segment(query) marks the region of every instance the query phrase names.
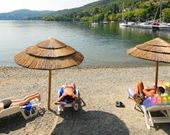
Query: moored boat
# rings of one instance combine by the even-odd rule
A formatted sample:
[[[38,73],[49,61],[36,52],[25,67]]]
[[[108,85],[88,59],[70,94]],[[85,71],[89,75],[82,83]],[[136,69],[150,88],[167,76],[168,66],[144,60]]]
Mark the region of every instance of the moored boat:
[[[138,26],[138,27],[148,29],[152,29],[152,25],[153,26],[151,23],[145,22],[141,22],[143,23],[139,23]]]

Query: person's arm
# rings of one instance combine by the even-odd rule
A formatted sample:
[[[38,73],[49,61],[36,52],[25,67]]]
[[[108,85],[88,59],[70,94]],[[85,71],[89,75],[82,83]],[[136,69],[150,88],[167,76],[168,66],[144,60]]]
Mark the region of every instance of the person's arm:
[[[77,103],[80,102],[79,96],[78,98],[76,95],[73,95],[73,97]]]
[[[53,103],[56,104],[60,104],[60,101],[63,99],[65,95],[63,95],[58,98],[60,99],[58,99]]]
[[[152,89],[147,90],[149,89],[143,89],[143,93],[146,95],[144,96],[151,97],[155,96],[155,91],[156,90]]]
[[[155,86],[151,86],[153,87],[146,88],[145,90],[150,91],[151,90],[155,90]]]

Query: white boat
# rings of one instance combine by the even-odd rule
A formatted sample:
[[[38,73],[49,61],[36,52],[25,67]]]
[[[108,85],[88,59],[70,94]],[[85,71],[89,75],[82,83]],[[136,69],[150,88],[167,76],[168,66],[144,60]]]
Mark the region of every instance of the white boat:
[[[91,27],[95,27],[99,24],[97,22],[93,22],[92,24],[91,22]]]
[[[123,27],[127,27],[129,25],[127,23],[123,22],[118,24],[120,25],[119,26]]]
[[[154,24],[152,25],[152,29],[159,30],[170,30],[170,26],[166,23],[156,23],[158,24]]]
[[[136,23],[134,22],[129,22],[127,23],[128,27],[135,27],[136,25]]]
[[[145,22],[141,22],[143,23],[139,23],[138,26],[138,27],[148,29],[152,29],[152,25],[153,26],[151,23]]]
[[[156,23],[158,24],[154,23],[142,22],[143,23],[139,23],[138,26],[138,27],[146,29],[150,29],[159,30],[170,30],[170,25],[169,25],[166,23]]]
[[[162,30],[169,30],[170,29],[170,25],[169,27],[168,23],[160,23],[159,25],[159,29]]]
[[[157,29],[157,30],[169,30],[170,29],[170,25],[167,23],[162,22],[162,16],[161,16],[161,12],[162,12],[162,0],[160,0],[160,7],[159,7],[159,10],[157,9],[156,16],[159,13],[159,18],[158,18],[158,21],[156,21],[156,17],[155,17],[155,21],[154,21],[155,23],[154,22],[152,27],[153,29]],[[160,11],[159,10],[160,10]],[[159,12],[158,11],[159,11]]]
[[[143,22],[138,24],[138,27],[147,29],[160,30],[170,30],[170,23],[162,23],[162,19],[160,18],[162,18],[160,13],[161,11],[162,5],[162,1],[160,0],[160,7],[158,7],[157,12],[156,12],[154,21],[150,22]],[[158,19],[156,19],[156,16],[159,16],[157,14],[159,13],[160,14]]]
[[[110,22],[106,21],[103,21],[99,23],[103,24],[108,24]]]
[[[131,27],[136,26],[135,22],[121,22],[123,23],[119,23],[119,26],[126,27]]]

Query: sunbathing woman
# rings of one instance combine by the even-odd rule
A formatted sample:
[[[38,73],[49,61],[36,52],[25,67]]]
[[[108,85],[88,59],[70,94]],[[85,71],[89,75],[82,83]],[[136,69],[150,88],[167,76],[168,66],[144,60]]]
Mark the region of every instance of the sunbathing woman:
[[[57,104],[61,104],[60,103],[63,99],[67,101],[67,103],[72,102],[72,101],[79,102],[79,98],[75,95],[74,91],[76,87],[74,83],[71,83],[71,85],[67,85],[65,82],[64,87],[64,93],[58,98],[60,99],[58,99],[53,103],[57,105]]]
[[[149,88],[144,88],[143,82],[139,82],[137,85],[137,91],[136,95],[135,93],[133,97],[136,103],[138,104],[142,104],[145,99],[145,98],[150,97],[158,96],[159,95],[163,95],[165,91],[166,90],[162,87],[158,87],[156,90],[155,86],[153,86]]]
[[[30,101],[37,98],[39,101],[40,99],[40,94],[39,93],[35,93],[30,95],[23,97],[25,98],[17,99],[7,99],[0,101],[0,111],[7,108],[14,106],[22,106],[29,102]]]
[[[158,87],[156,90],[155,86],[153,86],[149,88],[144,88],[144,86],[143,82],[139,82],[137,85],[137,94],[141,96],[140,97],[144,98],[145,97],[152,97],[163,94],[165,91],[166,90],[162,87]]]

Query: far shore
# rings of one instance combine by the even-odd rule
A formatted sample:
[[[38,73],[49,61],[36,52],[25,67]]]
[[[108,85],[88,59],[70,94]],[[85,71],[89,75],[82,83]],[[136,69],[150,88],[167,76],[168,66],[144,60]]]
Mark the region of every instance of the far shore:
[[[57,91],[62,84],[67,83],[75,82],[78,89],[79,89],[81,98],[85,102],[85,106],[82,106],[78,112],[75,112],[71,109],[66,109],[62,115],[58,115],[46,109],[47,103],[48,79],[48,72],[44,70],[35,70],[19,67],[12,67],[0,66],[0,98],[3,99],[9,97],[19,98],[31,93],[37,91],[41,94],[41,105],[42,109],[39,115],[31,120],[25,121],[21,115],[17,114],[6,118],[0,119],[0,134],[19,135],[17,134],[28,135],[47,135],[51,134],[62,135],[68,135],[72,134],[77,135],[112,135],[110,134],[119,135],[148,135],[166,135],[170,134],[169,124],[158,124],[150,130],[146,129],[144,118],[142,113],[134,110],[134,101],[127,98],[127,89],[130,87],[136,87],[136,83],[141,80],[143,81],[146,87],[151,85],[154,83],[155,75],[155,65],[153,61],[152,66],[116,66],[112,65],[112,67],[76,67],[52,71],[52,103],[57,97]],[[170,81],[170,68],[168,64],[160,65],[159,72],[159,80]],[[118,108],[114,105],[116,101],[121,101],[125,104],[125,108]],[[56,105],[52,109],[56,112]]]

